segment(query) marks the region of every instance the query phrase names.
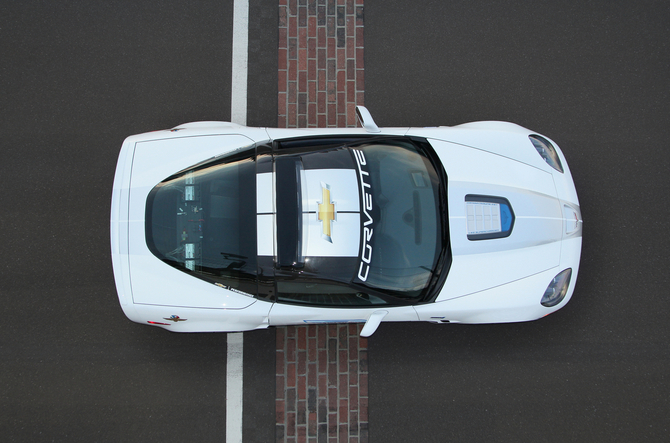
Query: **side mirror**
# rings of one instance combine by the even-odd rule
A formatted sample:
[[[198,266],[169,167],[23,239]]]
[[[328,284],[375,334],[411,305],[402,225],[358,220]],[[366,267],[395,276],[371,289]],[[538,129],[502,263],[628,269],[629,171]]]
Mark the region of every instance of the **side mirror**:
[[[369,111],[363,106],[356,106],[356,112],[358,120],[361,125],[367,132],[372,133],[378,133],[382,131],[379,128],[375,123]]]
[[[385,316],[389,313],[387,312],[389,311],[382,310],[376,311],[371,314],[360,333],[361,337],[368,337],[372,335],[376,330]]]

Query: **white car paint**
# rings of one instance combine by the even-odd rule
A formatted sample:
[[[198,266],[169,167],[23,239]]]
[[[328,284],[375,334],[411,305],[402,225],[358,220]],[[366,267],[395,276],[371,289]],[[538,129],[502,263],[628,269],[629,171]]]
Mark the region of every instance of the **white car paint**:
[[[181,125],[173,129],[131,136],[124,143],[120,153],[113,187],[110,229],[114,272],[120,304],[127,317],[138,323],[151,323],[175,332],[219,331],[244,331],[276,325],[333,322],[365,322],[371,317],[376,321],[426,321],[438,323],[490,323],[534,320],[562,308],[572,296],[577,278],[581,248],[581,212],[569,168],[561,151],[553,141],[565,172],[554,171],[536,152],[528,138],[533,132],[514,124],[501,122],[479,122],[452,127],[424,128],[381,128],[379,135],[421,136],[428,140],[442,161],[448,176],[449,224],[452,261],[447,279],[435,302],[414,306],[380,306],[349,309],[273,303],[200,280],[167,265],[155,257],[147,248],[144,229],[146,198],[153,187],[168,176],[202,161],[263,141],[302,136],[367,134],[365,129],[297,129],[251,128],[225,122],[198,122]],[[516,220],[510,237],[483,241],[467,240],[467,209],[464,198],[472,193],[505,197],[514,209]],[[257,175],[258,255],[276,254],[275,185],[272,173]],[[319,173],[309,172],[304,180],[318,184],[332,182],[339,186],[330,199],[340,207],[358,211],[359,195],[345,176],[351,172],[325,169]],[[572,268],[572,276],[565,299],[556,306],[549,308],[540,305],[539,301],[552,278],[566,268]],[[313,219],[314,206],[322,202],[319,194],[307,195],[306,224],[304,252],[313,253],[309,248],[325,248],[310,238],[321,233],[321,223]],[[333,234],[360,227],[357,223],[346,224],[346,214],[341,214]],[[356,254],[350,245],[343,250],[332,250],[330,254]]]

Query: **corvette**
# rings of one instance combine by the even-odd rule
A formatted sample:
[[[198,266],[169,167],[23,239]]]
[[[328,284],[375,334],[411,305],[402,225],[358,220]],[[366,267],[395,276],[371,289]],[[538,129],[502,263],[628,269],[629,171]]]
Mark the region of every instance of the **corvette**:
[[[382,321],[423,321],[435,323],[500,323],[536,320],[564,307],[573,294],[579,266],[582,238],[582,217],[574,183],[563,153],[551,139],[509,122],[475,122],[452,127],[406,128],[379,128],[365,107],[356,107],[361,128],[286,129],[246,127],[226,122],[198,122],[127,138],[122,145],[115,174],[111,208],[111,244],[114,275],[120,304],[128,319],[178,332],[244,331],[291,324],[365,322],[361,335],[370,336]]]

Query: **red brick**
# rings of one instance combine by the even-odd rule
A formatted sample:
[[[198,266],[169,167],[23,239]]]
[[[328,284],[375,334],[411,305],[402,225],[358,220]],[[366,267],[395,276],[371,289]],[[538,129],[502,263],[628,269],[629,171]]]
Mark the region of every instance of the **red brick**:
[[[323,396],[324,398],[327,394],[328,390],[328,381],[327,374],[319,374],[318,377],[318,392],[319,396]]]
[[[359,400],[359,421],[362,422],[367,422],[368,420],[368,398],[366,397],[360,397]]]
[[[356,96],[356,105],[365,106],[364,93],[363,91],[357,91]]]
[[[355,58],[356,54],[355,39],[354,37],[347,37],[346,44],[346,56],[349,58]]]
[[[293,81],[288,82],[288,86],[287,99],[288,103],[297,103],[297,82]],[[292,339],[287,340],[287,344],[292,341],[293,343],[291,350],[295,352],[295,341],[296,340]],[[287,358],[292,357],[289,359],[294,360],[294,354],[291,353],[290,355],[287,355]]]
[[[346,69],[346,52],[344,48],[338,48],[336,52],[337,52],[337,68],[338,70],[342,70]]]
[[[358,355],[358,351],[359,337],[355,335],[354,336],[350,336],[349,341],[349,360],[353,360],[358,361],[359,356]]]
[[[311,81],[316,81],[317,79],[317,61],[314,59],[310,59],[308,62],[308,72],[307,70],[308,76],[308,80]]]
[[[335,81],[336,79],[337,72],[336,67],[336,60],[330,58],[327,62],[327,69],[328,81]]]
[[[328,81],[327,90],[327,100],[328,104],[335,103],[337,99],[337,95],[336,91],[337,85],[335,81]],[[330,114],[330,109],[328,111]]]
[[[307,378],[307,386],[310,387],[316,387],[317,385],[317,377],[318,373],[317,368],[317,364],[315,363],[309,363],[308,365]],[[312,115],[316,115],[314,114],[310,114],[310,116]]]
[[[338,407],[338,391],[336,387],[332,387],[328,389],[328,410],[331,412],[336,412]]]
[[[299,28],[298,37],[298,42],[299,48],[307,48],[307,29],[305,28]]]
[[[352,385],[350,385],[349,390],[349,397],[350,410],[358,410],[358,386]]]
[[[288,53],[287,49],[283,48],[279,48],[278,53],[278,69],[281,70],[286,70],[288,66]]]
[[[298,13],[298,0],[288,0],[289,12],[292,15],[297,15]]]
[[[338,373],[337,369],[336,362],[332,362],[328,367],[328,385],[331,387],[336,387],[338,383]]]
[[[319,114],[317,117],[317,127],[322,128],[326,128],[327,126],[327,115],[325,114]]]
[[[326,28],[324,27],[319,27],[317,31],[317,47],[320,48],[324,48],[324,50],[327,46]]]
[[[278,47],[281,48],[288,48],[288,32],[287,28],[279,28],[278,31]]]
[[[362,48],[356,48],[356,68],[359,69],[364,69],[364,49]]]
[[[317,17],[315,16],[310,16],[308,19],[308,36],[311,37],[316,37],[317,35]]]
[[[288,79],[290,81],[297,81],[298,73],[298,65],[297,60],[289,60]]]
[[[357,6],[356,9],[356,26],[363,26],[364,24],[364,7],[362,6]]]
[[[285,397],[285,376],[283,375],[281,376],[276,376],[276,399],[281,399],[282,401]]]
[[[336,126],[339,127],[345,127],[346,125],[346,115],[344,114],[337,114],[337,121]]]
[[[349,365],[348,364],[348,351],[346,350],[340,350],[339,352],[339,356],[338,371],[341,373],[348,372]]]
[[[299,375],[297,378],[297,390],[298,400],[306,400],[307,398],[307,377],[304,375]]]
[[[294,103],[288,105],[287,122],[287,127],[297,127],[297,121],[296,104]]]
[[[328,324],[328,336],[331,337],[337,337],[337,332],[338,328],[337,324]]]
[[[327,111],[326,104],[327,106],[327,99],[326,92],[320,91],[317,94],[317,112],[320,114],[325,114]],[[326,357],[325,356],[327,362],[327,355]]]
[[[359,395],[362,397],[367,397],[368,395],[368,374],[366,373],[363,373],[359,374]]]
[[[338,377],[339,381],[338,382],[339,396],[340,398],[344,398],[348,397],[349,378],[348,373],[341,373]]]
[[[306,93],[307,91],[307,72],[305,71],[299,71],[298,74],[298,92],[302,93]],[[304,349],[304,345],[302,348]]]
[[[301,5],[298,9],[298,26],[303,27],[307,26],[307,8]]]
[[[356,27],[356,47],[364,47],[364,27],[360,26],[362,27]]]
[[[346,13],[347,15],[351,15],[355,13],[355,11],[354,0],[346,0]]]
[[[286,364],[286,386],[289,387],[295,387],[296,385],[296,376],[295,367],[296,367],[295,363],[290,363]]]
[[[340,398],[339,403],[339,422],[341,423],[345,423],[348,421],[349,415],[349,406],[348,401],[345,397],[344,399]]]
[[[283,396],[281,400],[276,400],[275,404],[276,422],[277,423],[284,423],[285,417],[285,403],[283,398]]]
[[[342,97],[343,103],[346,102],[346,93],[345,95],[346,87],[346,72],[345,70],[341,70],[337,72],[337,91],[343,93]],[[343,107],[342,110],[337,112],[344,113]],[[338,95],[338,101],[340,98],[339,93]]]
[[[301,349],[297,353],[298,358],[297,361],[297,374],[300,375],[306,375],[307,367],[306,360],[307,356],[307,352],[306,351]]]
[[[295,127],[302,128],[306,128],[307,126],[307,122],[306,115],[304,114],[297,116],[297,126]]]
[[[325,69],[318,69],[317,72],[317,90],[325,92],[327,87],[326,85],[327,79],[327,73]]]
[[[283,350],[281,351],[277,351],[276,354],[276,375],[283,375],[285,372],[284,364],[284,360],[285,354]]]
[[[288,36],[291,37],[296,37],[298,36],[297,17],[295,16],[289,16],[288,19]]]
[[[349,435],[357,435],[358,433],[358,413],[355,411],[350,411],[349,414]]]
[[[327,328],[323,325],[319,325],[317,328],[318,344],[318,348],[320,349],[325,348],[326,344]]]
[[[278,92],[279,94],[283,94],[285,95],[287,91],[287,78],[288,74],[286,70],[279,70],[278,73]],[[282,336],[282,340],[283,342],[283,338]]]
[[[368,361],[367,350],[363,349],[362,348],[359,352],[358,362],[359,364],[360,372],[367,372],[368,370]],[[360,342],[359,345],[360,347]]]
[[[307,427],[309,436],[316,436],[317,434],[317,414],[315,413],[310,413],[308,417],[308,425]]]
[[[316,59],[317,57],[317,47],[316,38],[308,38],[307,46],[308,52],[308,59]]]
[[[364,89],[364,70],[360,69],[356,69],[356,87],[357,91],[363,91]]]
[[[301,47],[298,51],[298,67],[299,71],[306,71],[307,69],[307,48],[305,47]]]
[[[355,104],[356,94],[356,85],[355,80],[349,80],[346,85],[347,87],[347,95],[346,100],[348,104]],[[349,113],[349,108],[347,108],[347,113]]]
[[[336,437],[337,435],[337,427],[338,425],[337,414],[336,412],[328,415],[328,435],[331,437]],[[335,412],[337,409],[336,407]]]
[[[330,59],[334,59],[336,56],[336,39],[333,37],[329,37],[327,43],[327,57]]]
[[[333,16],[327,16],[326,19],[326,32],[328,37],[334,37],[336,32],[336,28],[335,17]]]
[[[296,430],[295,428],[296,414],[292,412],[288,412],[290,413],[286,413],[286,435],[289,436],[295,436]]]
[[[281,29],[281,27],[286,27],[288,23],[287,18],[288,12],[286,7],[280,5],[279,8],[279,18],[278,25]]]
[[[285,357],[287,362],[295,362],[296,360],[296,344],[295,339],[287,339],[286,344],[286,353]]]
[[[281,128],[286,128],[287,126],[287,120],[286,115],[279,115],[278,118],[278,127]]]
[[[348,423],[342,423],[342,421],[340,421],[340,425],[338,427],[338,443],[348,443]]]

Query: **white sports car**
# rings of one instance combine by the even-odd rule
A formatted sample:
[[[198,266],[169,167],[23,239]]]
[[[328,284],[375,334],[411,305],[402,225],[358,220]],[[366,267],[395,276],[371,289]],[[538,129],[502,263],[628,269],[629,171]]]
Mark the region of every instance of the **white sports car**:
[[[291,324],[365,322],[361,335],[370,336],[382,321],[425,321],[435,323],[496,323],[534,320],[562,308],[574,292],[581,252],[582,219],[575,187],[564,156],[553,141],[517,125],[503,122],[479,122],[450,127],[412,128],[378,128],[365,108],[356,108],[362,129],[291,129],[254,128],[223,122],[200,122],[128,137],[122,145],[114,181],[111,212],[111,248],[116,287],[123,311],[130,320],[179,332],[244,331]]]

